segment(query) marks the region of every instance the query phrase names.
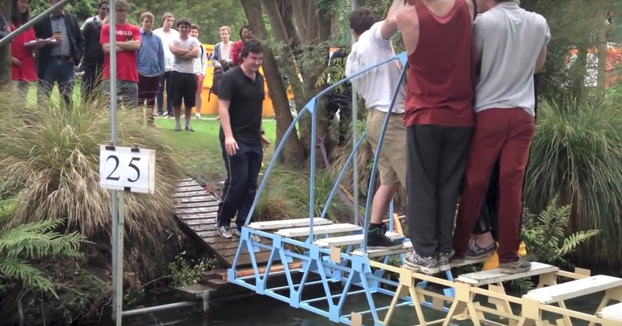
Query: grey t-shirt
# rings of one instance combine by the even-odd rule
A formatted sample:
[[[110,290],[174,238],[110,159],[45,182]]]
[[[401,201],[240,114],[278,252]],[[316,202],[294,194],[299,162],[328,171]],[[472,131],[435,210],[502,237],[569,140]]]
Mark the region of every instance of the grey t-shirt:
[[[193,59],[183,59],[177,56],[175,56],[173,65],[172,70],[177,72],[184,73],[194,74],[194,66]],[[180,36],[173,38],[172,43],[175,47],[180,48],[186,50],[191,50],[195,46],[200,46],[200,42],[196,38],[188,36],[188,38],[183,41]]]

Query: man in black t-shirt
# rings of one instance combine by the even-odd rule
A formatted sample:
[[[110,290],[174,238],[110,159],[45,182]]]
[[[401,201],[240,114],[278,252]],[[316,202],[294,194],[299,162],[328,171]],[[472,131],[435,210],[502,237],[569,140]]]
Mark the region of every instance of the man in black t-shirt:
[[[218,233],[225,238],[230,238],[234,235],[239,237],[243,226],[255,198],[259,173],[263,157],[263,149],[270,144],[264,133],[262,122],[262,111],[263,101],[265,97],[263,76],[258,72],[263,60],[263,46],[256,40],[249,40],[244,45],[241,51],[242,64],[229,70],[223,75],[219,89],[219,99],[218,103],[221,126],[219,136],[227,174],[221,202],[218,211]],[[236,228],[230,229],[231,221],[237,212]]]

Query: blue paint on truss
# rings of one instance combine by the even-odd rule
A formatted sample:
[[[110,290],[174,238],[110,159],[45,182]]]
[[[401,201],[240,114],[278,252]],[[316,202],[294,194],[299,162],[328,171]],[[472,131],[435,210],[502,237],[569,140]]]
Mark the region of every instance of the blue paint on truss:
[[[260,294],[288,303],[291,307],[306,310],[324,317],[334,322],[351,325],[350,310],[344,314],[343,308],[347,297],[355,295],[365,295],[369,309],[356,312],[362,315],[370,315],[374,326],[383,325],[378,312],[390,309],[388,304],[377,307],[374,297],[381,295],[393,298],[398,283],[384,278],[384,270],[372,270],[366,251],[367,232],[363,232],[364,240],[361,246],[362,256],[351,254],[355,247],[349,246],[340,255],[340,263],[332,262],[330,248],[322,248],[313,244],[320,235],[313,233],[313,223],[309,224],[310,231],[306,241],[301,241],[284,237],[274,233],[251,229],[247,227],[278,157],[284,146],[284,140],[277,147],[260,185],[254,202],[243,228],[238,249],[231,268],[227,271],[228,281]],[[305,113],[311,114],[311,157],[315,157],[317,137],[317,106],[320,98],[336,87],[379,66],[398,60],[402,63],[401,80],[405,77],[407,56],[405,52],[332,85],[310,100],[295,118],[282,138],[287,139]],[[364,132],[358,140],[337,178],[320,217],[325,218],[347,168],[365,137]],[[237,277],[237,264],[240,254],[249,252],[254,275],[243,277]],[[378,157],[387,128],[389,114],[384,121],[372,168],[371,182],[368,187],[368,195],[373,193]],[[314,216],[316,160],[312,159],[310,163],[310,203],[309,216],[311,222]],[[311,285],[323,285],[324,296],[309,299],[302,296],[305,287]],[[260,271],[255,254],[258,250],[270,251],[270,256],[264,270]],[[269,287],[269,277],[277,274],[284,274],[288,285],[277,287]],[[367,196],[364,230],[368,228],[371,202],[371,196]],[[270,244],[255,243],[250,240],[252,234],[272,240]],[[274,262],[283,264],[283,272],[268,273]],[[302,268],[292,269],[287,265],[295,259],[302,261]],[[393,215],[393,203],[391,203],[389,215],[389,230],[394,230]],[[398,306],[412,306],[412,301],[409,296],[402,298]],[[452,287],[444,290],[444,295],[454,297],[454,292]],[[390,110],[393,109],[399,89],[393,93]],[[313,281],[308,280],[311,274],[319,275],[319,280]],[[447,279],[454,280],[450,271],[446,271]],[[420,282],[417,286],[426,287],[427,282]],[[431,302],[424,302],[423,306],[432,307]],[[404,265],[404,255],[400,254],[399,259]],[[384,264],[388,263],[390,257],[384,257]],[[297,251],[290,250],[291,246],[298,247]],[[293,279],[295,274],[299,275],[299,280]],[[322,308],[312,304],[320,303]],[[351,234],[361,234],[361,230]]]

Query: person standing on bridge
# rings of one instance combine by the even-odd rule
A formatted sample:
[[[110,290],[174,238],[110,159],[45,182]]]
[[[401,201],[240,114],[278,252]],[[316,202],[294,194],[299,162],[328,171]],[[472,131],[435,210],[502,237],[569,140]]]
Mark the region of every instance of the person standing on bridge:
[[[408,57],[408,79],[404,119],[407,129],[408,174],[407,179],[409,236],[415,250],[405,256],[405,262],[411,268],[424,273],[432,274],[450,269],[455,212],[461,183],[465,169],[468,146],[474,125],[473,102],[474,98],[472,17],[474,13],[473,0],[407,0],[408,5],[397,13],[397,25],[402,34]]]
[[[255,198],[259,174],[263,157],[263,149],[271,144],[265,135],[262,120],[262,108],[265,97],[263,76],[258,72],[262,63],[264,52],[262,45],[256,39],[245,42],[241,50],[241,64],[224,73],[219,89],[218,103],[221,126],[219,135],[227,174],[217,218],[219,235],[225,238],[230,238],[234,235],[239,237],[245,222]],[[231,229],[230,224],[237,212],[236,228]],[[258,241],[254,235],[251,240]]]
[[[364,99],[369,112],[367,120],[367,139],[373,150],[377,150],[380,135],[386,115],[390,115],[385,136],[379,156],[378,168],[380,175],[380,186],[374,195],[370,219],[370,226],[367,243],[368,249],[398,249],[403,246],[402,242],[393,240],[386,236],[383,220],[389,205],[398,187],[406,185],[406,129],[403,122],[405,89],[400,82],[400,65],[393,61],[382,65],[367,72],[351,80],[353,87]],[[350,26],[357,42],[353,44],[351,52],[347,59],[345,72],[346,76],[350,77],[368,68],[386,61],[395,56],[395,52],[390,38],[397,30],[395,16],[397,12],[403,5],[403,0],[394,0],[385,20],[378,22],[372,11],[366,8],[358,8],[350,14]],[[398,87],[399,91],[393,108],[390,113],[392,97]]]
[[[539,72],[544,66],[550,34],[546,19],[541,15],[523,10],[515,0],[478,0],[478,6],[483,13],[475,19],[474,29],[477,63],[481,58],[481,71],[476,90],[476,127],[467,165],[465,187],[463,191],[453,241],[456,261],[470,258],[467,254],[470,232],[475,225],[488,185],[495,162],[499,157],[499,206],[498,210],[499,270],[503,273],[518,273],[531,270],[531,263],[518,255],[522,206],[522,190],[525,171],[529,155],[529,148],[535,132],[535,102],[533,74]]]

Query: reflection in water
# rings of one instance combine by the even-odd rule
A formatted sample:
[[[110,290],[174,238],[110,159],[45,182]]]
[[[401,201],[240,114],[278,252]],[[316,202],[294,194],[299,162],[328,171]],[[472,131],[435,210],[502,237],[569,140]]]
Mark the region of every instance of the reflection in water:
[[[124,324],[134,326],[168,325],[191,326],[316,326],[337,325],[326,318],[301,310],[295,309],[284,303],[264,296],[254,296],[249,298],[219,303],[211,309],[209,316],[205,317],[201,314],[188,309],[176,311],[167,311],[140,317]],[[589,313],[594,313],[603,295],[598,294],[568,301],[567,304],[568,308]],[[392,326],[408,326],[417,324],[413,307],[402,307],[397,309],[390,324]],[[364,296],[353,296],[346,304],[342,311],[359,311],[368,309],[366,300]],[[424,308],[427,321],[443,318],[446,314],[430,309]],[[384,296],[377,299],[377,305],[385,305],[389,303],[390,299]],[[452,323],[456,326],[462,326],[473,325],[469,321]],[[587,324],[576,322],[572,326],[582,326]],[[368,325],[374,325],[368,319],[363,321]],[[545,316],[545,319],[555,319],[555,316]],[[380,317],[384,317],[384,313],[379,313]],[[519,307],[515,307],[517,311]]]

